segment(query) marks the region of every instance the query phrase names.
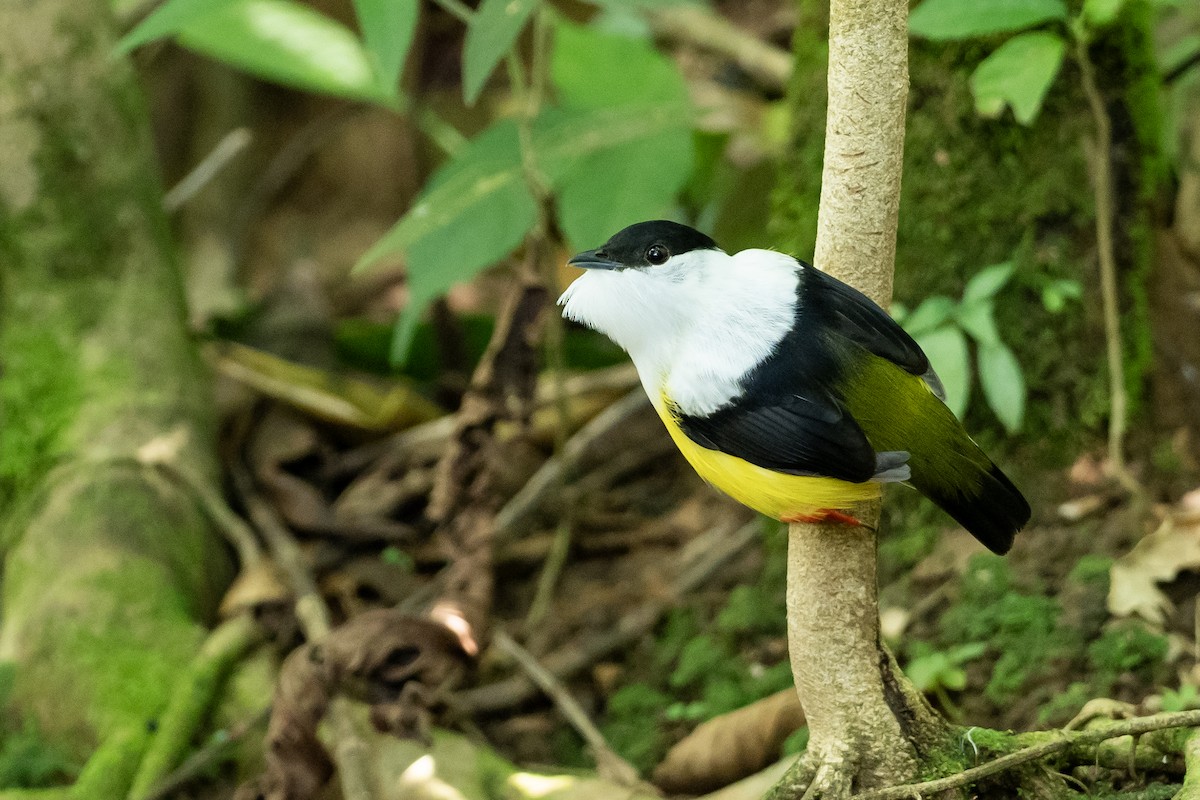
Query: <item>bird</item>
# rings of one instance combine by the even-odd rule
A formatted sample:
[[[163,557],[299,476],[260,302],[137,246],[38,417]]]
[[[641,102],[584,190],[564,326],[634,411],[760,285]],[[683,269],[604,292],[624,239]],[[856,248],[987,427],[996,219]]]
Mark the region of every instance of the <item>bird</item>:
[[[780,521],[863,525],[853,514],[856,504],[880,497],[882,484],[904,482],[924,494],[991,551],[1004,555],[1032,513],[1024,496],[969,435],[945,401],[944,387],[921,348],[883,309],[858,290],[803,261],[771,249],[747,249],[730,256],[703,232],[673,221],[655,220],[629,225],[598,248],[574,255],[567,264],[584,270],[558,299],[565,317],[603,333],[629,354],[651,403],[681,453],[704,480],[746,506]]]

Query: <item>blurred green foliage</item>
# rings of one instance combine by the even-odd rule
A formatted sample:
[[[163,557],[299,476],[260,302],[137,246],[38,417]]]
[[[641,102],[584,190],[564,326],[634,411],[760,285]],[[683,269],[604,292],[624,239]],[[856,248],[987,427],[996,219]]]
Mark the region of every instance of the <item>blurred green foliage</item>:
[[[698,609],[677,609],[670,614],[645,663],[638,664],[638,680],[621,688],[609,700],[601,727],[612,746],[643,771],[658,762],[675,738],[672,732],[737,709],[792,685],[791,668],[785,657],[768,664],[758,662],[751,645],[772,637],[782,641],[786,619],[784,605],[786,532],[777,524],[764,522],[766,553],[763,570],[755,582],[737,586],[721,607],[708,612]]]

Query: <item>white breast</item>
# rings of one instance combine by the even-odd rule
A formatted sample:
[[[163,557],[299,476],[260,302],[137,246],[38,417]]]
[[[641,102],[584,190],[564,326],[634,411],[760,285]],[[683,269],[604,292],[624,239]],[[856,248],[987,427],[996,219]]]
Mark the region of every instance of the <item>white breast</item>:
[[[701,416],[712,413],[740,394],[742,377],[766,358],[794,323],[798,264],[792,257],[766,250],[746,250],[732,257],[716,249],[683,253],[659,267],[613,271],[589,271],[576,280],[560,299],[566,316],[603,332],[630,353],[651,401],[658,405],[663,392],[687,415]]]

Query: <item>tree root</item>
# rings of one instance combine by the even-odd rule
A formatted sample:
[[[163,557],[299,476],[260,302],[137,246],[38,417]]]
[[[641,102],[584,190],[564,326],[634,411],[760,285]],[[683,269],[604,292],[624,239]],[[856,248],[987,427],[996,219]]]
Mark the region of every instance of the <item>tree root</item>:
[[[1123,736],[1137,736],[1162,729],[1200,726],[1200,711],[1186,711],[1138,718],[1111,724],[1098,729],[1075,732],[1051,734],[1049,738],[1014,751],[988,762],[952,775],[919,783],[869,791],[856,795],[856,800],[901,800],[915,796],[929,796],[943,791],[967,787],[987,778],[1015,769],[1025,764],[1065,752],[1074,751],[1073,756],[1085,755],[1085,760],[1094,760],[1096,748],[1105,741]],[[1092,759],[1086,759],[1087,748],[1091,749]],[[1020,741],[1021,737],[1016,735],[1015,740]]]
[[[968,769],[921,782],[864,790],[855,784],[860,767],[853,748],[819,747],[803,753],[767,794],[764,800],[904,800],[911,798],[953,798],[982,783],[1003,782],[1002,796],[1024,796],[1051,800],[1078,796],[1061,772],[1075,766],[1124,767],[1154,761],[1161,770],[1178,773],[1180,756],[1190,769],[1177,800],[1200,800],[1200,730],[1187,734],[1179,729],[1200,727],[1200,709],[1102,723],[1097,727],[1081,731],[1056,731],[1013,734],[990,732],[993,744],[987,749],[997,752],[996,735],[1012,745],[1002,755]],[[1117,749],[1126,751],[1124,763],[1111,760]],[[922,766],[929,767],[933,759],[926,757]]]

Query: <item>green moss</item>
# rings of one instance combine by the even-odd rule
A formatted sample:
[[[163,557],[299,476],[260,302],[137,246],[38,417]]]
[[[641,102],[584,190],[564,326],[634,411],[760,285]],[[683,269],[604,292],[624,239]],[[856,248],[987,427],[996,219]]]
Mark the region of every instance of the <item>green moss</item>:
[[[1098,587],[1107,592],[1110,581],[1111,570],[1114,560],[1110,557],[1097,554],[1084,554],[1067,575],[1067,580],[1073,583],[1090,587]]]
[[[664,725],[666,708],[673,701],[670,696],[643,684],[632,684],[619,690],[609,698],[607,711],[602,731],[611,746],[632,764],[644,773],[660,761],[670,744]]]
[[[1041,117],[1029,128],[1007,117],[985,121],[976,114],[968,82],[971,71],[994,48],[994,41],[939,44],[914,39],[910,52],[911,83],[897,249],[895,298],[911,307],[931,294],[958,295],[969,277],[988,265],[1012,259],[1018,264],[1013,289],[998,299],[997,318],[1032,390],[1023,434],[1043,462],[1054,463],[1066,452],[1077,452],[1081,438],[1103,429],[1109,408],[1095,262],[1094,206],[1082,143],[1092,131],[1075,67],[1068,64],[1049,92]],[[1120,177],[1119,236],[1130,243],[1122,257],[1125,337],[1131,392],[1137,397],[1149,364],[1150,344],[1145,295],[1153,241],[1147,210],[1166,173],[1159,143],[1161,129],[1153,67],[1147,46],[1148,2],[1139,0],[1128,7],[1123,21],[1105,33],[1102,78],[1115,97],[1117,110],[1127,106],[1126,123],[1116,129],[1117,152],[1136,151],[1132,168]],[[820,186],[826,93],[824,71],[806,60],[792,78],[792,140],[774,196],[772,240],[779,248],[807,258],[813,253]],[[1054,314],[1043,307],[1040,288],[1056,279],[1069,279],[1088,287],[1088,297]],[[801,27],[797,32],[796,52],[824,55],[812,41],[822,36],[820,26]],[[969,428],[1000,427],[976,391]]]
[[[943,642],[984,642],[996,659],[985,692],[990,699],[999,704],[1011,701],[1027,683],[1046,673],[1052,659],[1067,645],[1065,633],[1058,625],[1060,609],[1056,601],[1044,595],[1023,593],[1014,586],[1007,563],[998,557],[988,555],[973,557],[963,578],[960,601],[944,614],[940,622]]]
[[[0,438],[0,507],[7,507],[28,488],[36,484],[64,452],[63,434],[79,406],[81,391],[71,370],[62,368],[65,363],[76,356],[69,351],[63,331],[53,325],[4,326],[0,331],[0,353],[4,354],[0,375],[0,417],[3,421],[3,434]]]
[[[1165,636],[1153,633],[1136,621],[1126,621],[1110,627],[1096,640],[1089,644],[1087,650],[1089,663],[1094,671],[1096,682],[1110,685],[1125,674],[1132,674],[1145,682],[1152,683],[1163,677],[1162,668],[1169,649],[1169,643]]]
[[[3,601],[8,615],[5,634],[26,664],[38,663],[39,669],[18,671],[14,693],[17,702],[40,720],[45,731],[78,757],[101,740],[131,726],[144,728],[163,707],[172,688],[206,633],[197,620],[204,596],[210,554],[193,555],[195,540],[168,534],[202,525],[197,508],[183,495],[164,495],[145,483],[131,467],[127,474],[109,464],[108,472],[85,475],[49,490],[45,506],[6,563]],[[121,507],[113,508],[113,498],[121,498]]]

